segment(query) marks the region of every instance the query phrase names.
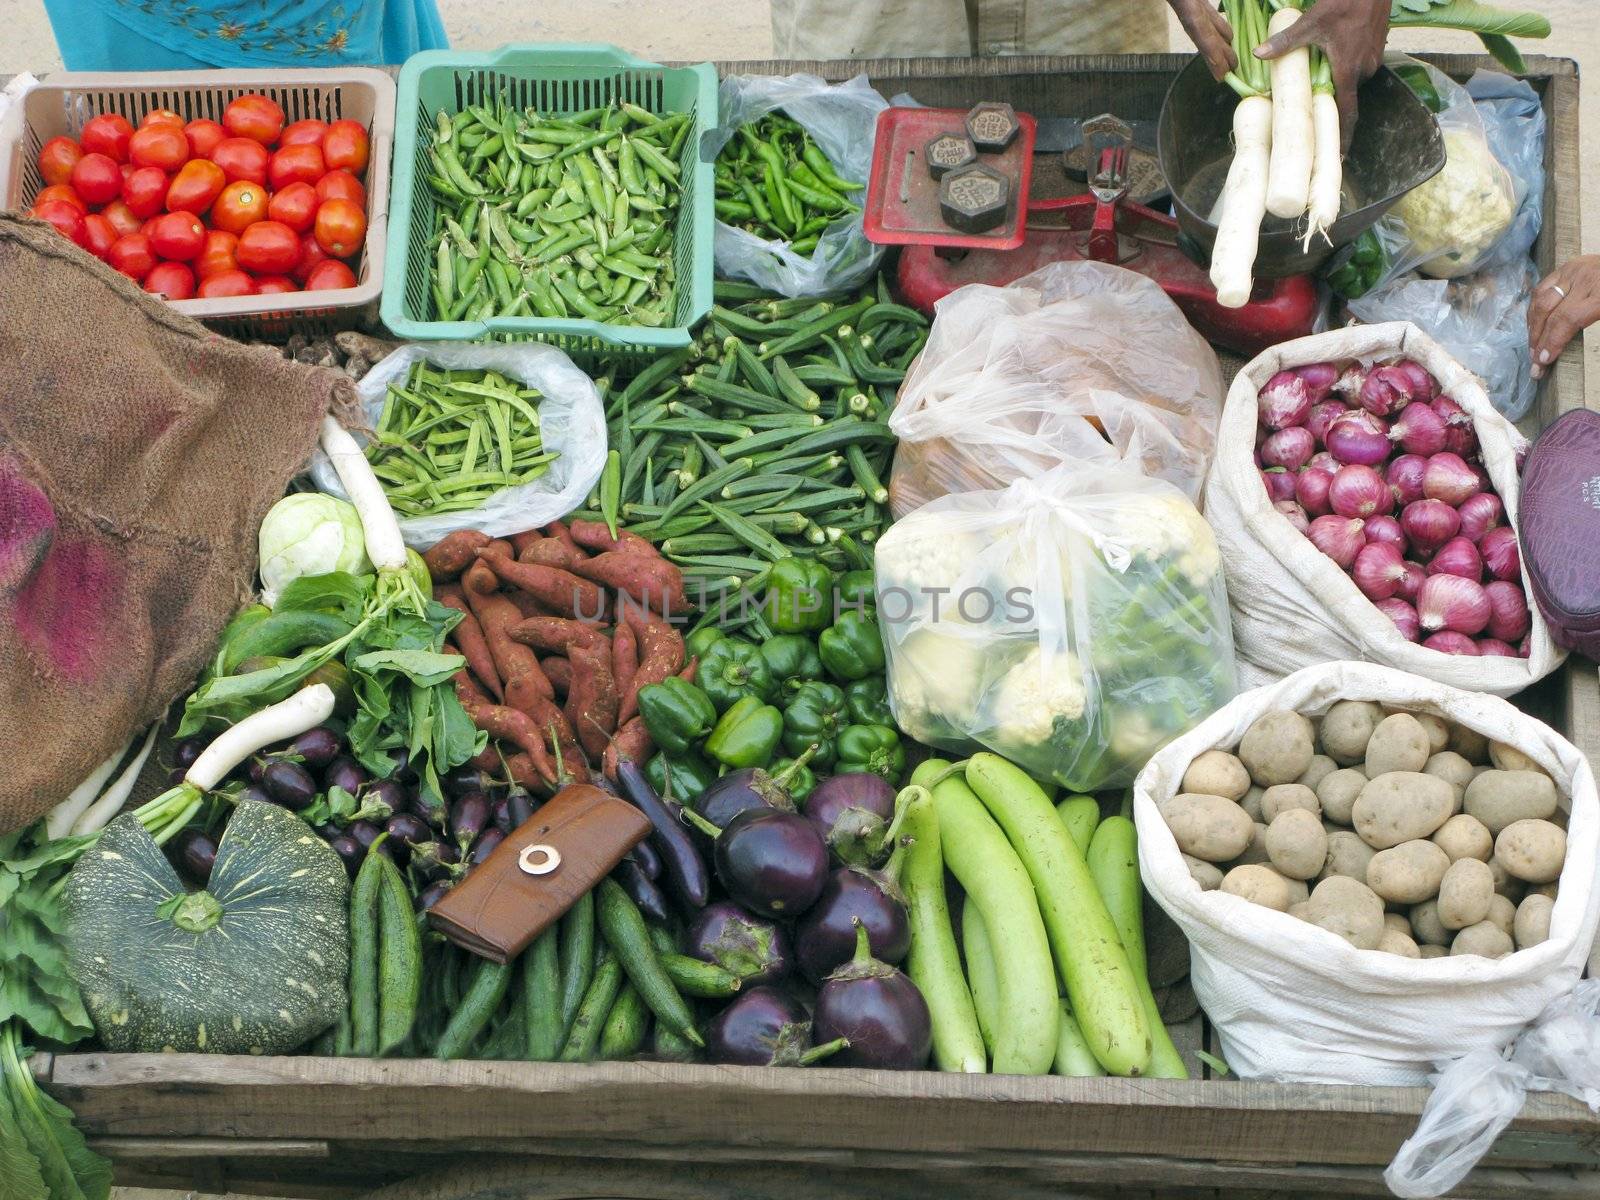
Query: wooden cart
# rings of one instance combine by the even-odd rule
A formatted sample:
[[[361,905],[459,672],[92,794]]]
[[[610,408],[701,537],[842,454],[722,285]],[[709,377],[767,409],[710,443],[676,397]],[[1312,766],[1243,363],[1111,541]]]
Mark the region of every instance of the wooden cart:
[[[1419,1088],[1344,1087],[1213,1080],[1194,1056],[1209,1034],[1199,1018],[1174,1032],[1197,1071],[1192,1081],[1036,1078],[824,1069],[786,1070],[633,1063],[584,1065],[108,1054],[41,1055],[34,1067],[50,1092],[73,1108],[96,1148],[115,1161],[120,1183],[315,1197],[348,1197],[391,1183],[390,1200],[592,1196],[677,1198],[838,1196],[931,1197],[1385,1195],[1380,1171],[1413,1128],[1428,1092]],[[864,70],[886,96],[906,91],[925,104],[960,107],[995,98],[1038,114],[1155,118],[1180,56],[728,63],[726,72],[785,73],[804,69],[838,80]],[[1600,1196],[1600,1118],[1569,1098],[1535,1094],[1459,1194],[1483,1197]],[[1534,58],[1528,75],[1549,117],[1545,218],[1537,259],[1544,270],[1579,253],[1578,76],[1569,59]],[[1600,682],[1593,663],[1576,659],[1519,701],[1570,736],[1600,764]],[[1527,432],[1586,401],[1582,351],[1575,346],[1553,370]],[[1463,78],[1488,60],[1442,56],[1438,65]]]

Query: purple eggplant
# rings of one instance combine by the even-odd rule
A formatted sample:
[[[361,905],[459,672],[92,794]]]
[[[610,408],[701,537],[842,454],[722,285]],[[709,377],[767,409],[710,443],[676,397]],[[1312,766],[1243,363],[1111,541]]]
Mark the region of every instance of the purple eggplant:
[[[846,1048],[847,1044],[841,1039],[823,1046],[811,1046],[812,1025],[800,1003],[775,987],[762,986],[744,991],[720,1011],[705,1028],[706,1055],[712,1063],[764,1066],[801,1066],[810,1064]]]
[[[451,882],[444,880],[440,880],[430,884],[417,896],[416,907],[418,911],[426,911],[434,906],[453,886]]]
[[[530,820],[537,805],[537,801],[527,789],[514,784],[509,790],[506,797],[511,825],[513,831]]]
[[[345,834],[331,839],[328,843],[344,863],[348,873],[353,877],[365,857],[366,848],[352,836]]]
[[[740,812],[721,830],[687,808],[683,817],[714,840],[714,861],[717,877],[730,896],[753,912],[771,917],[794,918],[805,912],[820,895],[828,870],[828,851],[814,827],[800,814],[769,808],[757,808]]]
[[[406,811],[408,804],[408,797],[404,788],[397,782],[391,779],[372,781],[364,786],[359,798],[363,808],[373,807],[373,801],[379,802],[386,811],[372,812],[368,814],[376,819],[383,820]]]
[[[895,790],[887,781],[873,773],[848,773],[834,776],[819,783],[805,801],[805,815],[815,826],[839,861],[847,865],[874,866],[886,856],[895,812]]]
[[[264,768],[260,782],[275,802],[296,811],[308,807],[316,797],[319,790],[315,780],[307,770],[298,763],[282,759],[270,761]]]
[[[216,857],[217,849],[216,841],[203,830],[196,828],[189,828],[180,833],[175,842],[174,856],[179,870],[187,880],[201,887],[207,886]]]
[[[754,915],[731,901],[715,901],[707,906],[688,927],[685,938],[685,952],[692,957],[715,964],[740,977],[747,989],[780,982],[791,972],[794,961],[789,938],[781,925],[764,917]]]
[[[646,839],[635,846],[630,852],[648,878],[652,880],[660,880],[663,868],[662,860],[650,841]]]
[[[403,861],[408,858],[415,846],[430,843],[432,838],[432,831],[419,817],[409,813],[400,813],[389,818],[385,826],[391,843],[398,843],[395,847],[397,857]]]
[[[208,744],[208,740],[202,737],[196,736],[180,740],[174,744],[171,765],[181,773],[195,762]]]
[[[499,829],[504,834],[510,834],[514,828],[511,818],[509,798],[503,796],[491,801],[491,821],[494,827]]]
[[[426,878],[433,880],[453,878],[460,873],[459,865],[462,859],[461,851],[451,841],[425,840],[411,846],[411,866]]]
[[[340,754],[342,747],[340,739],[334,731],[324,726],[318,726],[300,735],[290,743],[289,752],[300,757],[308,768],[319,771],[325,768]]]
[[[789,779],[806,764],[816,751],[816,746],[811,746],[782,772],[771,774],[760,768],[748,768],[732,771],[718,779],[703,791],[694,804],[695,810],[716,826],[724,827],[740,812],[752,809],[769,808],[792,812],[797,808],[787,786]]]
[[[681,819],[678,807],[657,794],[638,765],[630,760],[621,760],[617,768],[618,780],[627,799],[647,817],[652,827],[651,840],[663,863],[663,871],[667,885],[682,910],[691,914],[704,907],[709,898],[709,878],[703,858],[693,838]]]
[[[911,933],[905,900],[896,882],[882,873],[863,868],[845,867],[834,871],[827,880],[817,901],[796,925],[794,942],[796,957],[803,974],[814,984],[820,984],[837,968],[851,960],[857,947],[857,926],[864,926],[877,957],[888,964],[901,963],[910,948]]]
[[[380,826],[370,821],[360,820],[347,825],[346,834],[355,839],[364,849],[370,849],[384,831]]]
[[[653,879],[646,874],[640,865],[634,852],[630,851],[610,874],[645,916],[658,924],[663,925],[670,923],[671,917],[664,894]]]
[[[497,828],[491,827],[483,832],[472,847],[467,859],[470,866],[476,866],[486,861],[498,846],[504,841],[505,835]]]
[[[832,1065],[905,1070],[919,1069],[926,1065],[932,1041],[929,1007],[913,981],[896,968],[873,957],[866,927],[858,923],[855,956],[830,975],[819,991],[813,1017],[813,1036],[821,1042],[844,1038],[848,1044],[832,1059]]]
[[[246,785],[233,796],[236,803],[248,800],[269,803],[277,803],[260,784],[251,783]]]
[[[403,747],[390,752],[392,765],[386,777],[402,784],[414,784],[418,776],[411,766],[409,750]]]
[[[442,777],[441,784],[447,796],[456,797],[472,792],[485,792],[495,786],[496,781],[480,769],[469,765],[462,765],[451,770]]]
[[[480,791],[465,793],[457,797],[451,809],[449,824],[450,831],[463,848],[470,846],[489,824],[491,812],[488,796]]]
[[[350,756],[341,754],[332,760],[323,771],[322,780],[325,788],[337,787],[354,796],[369,779],[364,769]]]

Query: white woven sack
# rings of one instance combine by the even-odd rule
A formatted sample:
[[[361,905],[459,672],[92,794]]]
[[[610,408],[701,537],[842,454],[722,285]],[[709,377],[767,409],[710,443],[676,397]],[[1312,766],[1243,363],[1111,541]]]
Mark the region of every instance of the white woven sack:
[[[1241,1078],[1375,1085],[1422,1085],[1435,1065],[1481,1047],[1501,1048],[1551,1001],[1571,990],[1583,969],[1600,921],[1600,891],[1595,878],[1600,845],[1600,801],[1591,767],[1582,753],[1553,730],[1499,698],[1461,691],[1400,671],[1363,662],[1321,664],[1240,696],[1153,756],[1134,784],[1134,808],[1144,885],[1191,940],[1191,980],[1199,1001],[1221,1036],[1226,1061]],[[1204,890],[1193,880],[1157,805],[1175,794],[1191,760],[1209,748],[1233,749],[1256,717],[1278,708],[1318,717],[1339,699],[1369,700],[1436,714],[1521,750],[1552,776],[1569,817],[1568,848],[1547,941],[1497,960],[1468,956],[1416,959],[1355,948],[1330,931],[1230,894]]]
[[[1347,659],[1380,662],[1455,686],[1502,696],[1515,694],[1555,669],[1564,658],[1536,605],[1530,605],[1532,625],[1529,659],[1445,655],[1409,641],[1363,595],[1348,576],[1275,510],[1262,484],[1254,458],[1259,391],[1277,371],[1319,362],[1358,359],[1366,363],[1399,357],[1410,357],[1427,369],[1474,420],[1483,462],[1515,528],[1521,487],[1515,457],[1525,443],[1513,425],[1496,412],[1475,376],[1456,363],[1437,343],[1407,322],[1345,328],[1280,344],[1254,358],[1234,379],[1224,406],[1215,459],[1205,490],[1205,511],[1221,547],[1239,657],[1275,678],[1316,663]]]

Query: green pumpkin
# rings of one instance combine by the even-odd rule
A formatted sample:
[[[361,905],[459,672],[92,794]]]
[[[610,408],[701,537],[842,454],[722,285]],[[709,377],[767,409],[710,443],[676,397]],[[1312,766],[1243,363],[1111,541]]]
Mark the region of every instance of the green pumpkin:
[[[220,844],[207,890],[189,893],[159,847],[132,814],[115,820],[69,874],[65,890],[68,954],[88,1012],[105,1046],[117,1052],[190,1051],[276,1055],[296,1049],[329,1027],[347,1006],[349,883],[340,858],[297,816],[272,804],[248,800],[237,804]]]

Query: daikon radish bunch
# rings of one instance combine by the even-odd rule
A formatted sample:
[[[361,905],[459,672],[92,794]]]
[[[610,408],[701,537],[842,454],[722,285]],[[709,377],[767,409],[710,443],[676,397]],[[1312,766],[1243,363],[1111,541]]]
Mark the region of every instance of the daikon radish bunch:
[[[1233,119],[1234,157],[1221,195],[1210,277],[1223,307],[1237,308],[1247,304],[1253,287],[1253,268],[1259,244],[1260,227],[1267,211],[1274,119],[1271,73],[1267,64],[1255,56],[1255,48],[1268,37],[1268,22],[1263,4],[1256,0],[1223,0],[1223,10],[1232,28],[1238,67],[1224,79],[1240,97]]]
[[[1311,87],[1310,112],[1312,127],[1311,173],[1304,247],[1308,250],[1313,239],[1319,235],[1331,243],[1328,231],[1340,214],[1342,187],[1342,130],[1329,61],[1322,51],[1311,51]]]

